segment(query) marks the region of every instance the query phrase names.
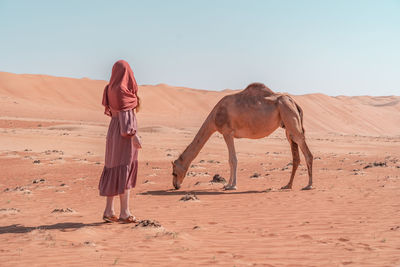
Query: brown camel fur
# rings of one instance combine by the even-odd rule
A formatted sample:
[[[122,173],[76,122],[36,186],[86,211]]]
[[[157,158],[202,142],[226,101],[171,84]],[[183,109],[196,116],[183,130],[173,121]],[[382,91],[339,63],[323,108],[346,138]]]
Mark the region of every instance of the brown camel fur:
[[[241,92],[223,97],[216,105],[210,113],[199,130],[194,139],[179,157],[178,159],[173,162],[173,184],[176,189],[180,188],[190,164],[198,154],[206,142],[213,133],[217,131],[222,134],[227,145],[229,153],[230,175],[229,183],[224,187],[227,191],[236,189],[236,177],[237,161],[234,143],[234,138],[243,138],[258,139],[268,136],[278,128],[281,127],[286,130],[286,136],[290,144],[293,160],[292,170],[289,183],[281,189],[291,189],[294,177],[300,161],[299,151],[298,146],[302,150],[307,164],[309,179],[308,185],[302,189],[305,190],[312,189],[312,169],[313,157],[305,141],[305,134],[303,126],[303,114],[302,110],[289,95],[276,94],[262,83],[253,83]]]

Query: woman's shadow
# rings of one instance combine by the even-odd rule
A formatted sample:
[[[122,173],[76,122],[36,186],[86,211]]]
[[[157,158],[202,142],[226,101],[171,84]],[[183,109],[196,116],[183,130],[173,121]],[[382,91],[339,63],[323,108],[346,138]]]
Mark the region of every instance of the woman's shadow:
[[[7,226],[0,226],[0,234],[13,233],[26,233],[30,232],[34,230],[53,230],[55,229],[67,232],[68,231],[72,231],[76,230],[80,228],[87,227],[100,226],[105,224],[104,222],[86,223],[67,222],[63,223],[58,223],[50,225],[44,225],[32,227],[28,226],[24,226],[19,224],[15,224]]]

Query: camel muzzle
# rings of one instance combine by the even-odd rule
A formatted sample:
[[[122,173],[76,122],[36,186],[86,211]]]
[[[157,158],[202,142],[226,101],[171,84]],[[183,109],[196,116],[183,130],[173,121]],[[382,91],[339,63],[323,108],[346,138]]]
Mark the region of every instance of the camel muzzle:
[[[173,180],[173,184],[174,188],[178,190],[179,188],[180,190],[180,184],[178,184],[176,180]]]

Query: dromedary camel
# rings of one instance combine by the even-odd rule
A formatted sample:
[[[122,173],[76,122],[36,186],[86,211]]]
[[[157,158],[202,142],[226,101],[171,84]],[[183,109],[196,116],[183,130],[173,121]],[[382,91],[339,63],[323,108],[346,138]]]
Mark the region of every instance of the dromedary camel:
[[[234,143],[234,138],[246,138],[257,139],[265,137],[269,135],[279,127],[286,129],[286,136],[290,144],[293,158],[292,170],[289,183],[281,189],[291,189],[296,171],[300,162],[299,149],[299,145],[304,155],[307,164],[309,179],[308,185],[302,189],[307,190],[312,189],[312,167],[313,157],[305,141],[305,137],[303,125],[303,114],[302,110],[289,95],[276,94],[262,83],[253,83],[241,92],[223,97],[215,106],[206,119],[191,143],[173,164],[173,184],[176,189],[180,188],[191,162],[193,161],[211,135],[216,131],[220,132],[223,136],[228,148],[229,153],[230,175],[229,183],[224,187],[227,191],[236,189],[236,177],[237,161]]]

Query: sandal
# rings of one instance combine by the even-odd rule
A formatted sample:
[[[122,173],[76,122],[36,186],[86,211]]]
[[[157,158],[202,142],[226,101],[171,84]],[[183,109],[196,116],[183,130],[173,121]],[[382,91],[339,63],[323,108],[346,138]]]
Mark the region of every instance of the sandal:
[[[131,215],[130,216],[124,219],[125,218],[119,218],[119,222],[122,223],[137,223],[137,221],[135,217]]]
[[[119,220],[115,215],[109,216],[107,216],[103,215],[103,220],[107,223],[118,222]]]

